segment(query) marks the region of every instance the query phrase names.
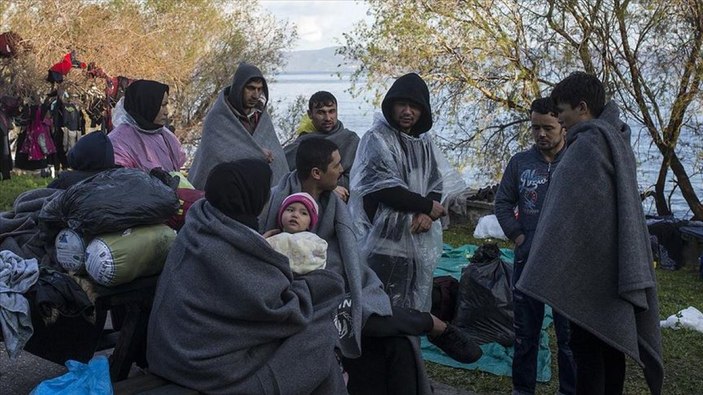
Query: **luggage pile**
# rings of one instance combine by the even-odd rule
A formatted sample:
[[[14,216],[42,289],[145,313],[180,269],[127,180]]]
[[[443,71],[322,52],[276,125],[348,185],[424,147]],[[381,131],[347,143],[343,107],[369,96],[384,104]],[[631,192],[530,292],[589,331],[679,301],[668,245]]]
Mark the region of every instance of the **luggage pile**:
[[[133,169],[121,168],[102,172],[71,187],[45,205],[41,210],[40,219],[50,232],[55,231],[56,261],[67,271],[75,273],[86,272],[97,283],[106,286],[115,286],[129,282],[139,277],[158,274],[162,268],[171,245],[176,235],[176,230],[168,226],[167,222],[175,224],[182,223],[184,201],[178,199],[179,180],[167,174],[158,176]]]

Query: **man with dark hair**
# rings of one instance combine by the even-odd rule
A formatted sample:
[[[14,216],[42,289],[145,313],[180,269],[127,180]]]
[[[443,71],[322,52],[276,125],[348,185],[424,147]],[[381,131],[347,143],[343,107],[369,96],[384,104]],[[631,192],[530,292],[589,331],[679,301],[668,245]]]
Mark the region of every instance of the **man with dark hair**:
[[[339,148],[344,172],[335,191],[345,202],[349,198],[349,176],[353,163],[359,141],[359,137],[356,133],[345,128],[342,122],[338,120],[337,105],[337,100],[331,93],[324,91],[318,91],[310,97],[307,115],[311,121],[313,129],[309,131],[305,130],[295,141],[288,145],[284,149],[289,166],[291,170],[296,170],[296,155],[299,144],[306,139],[321,137],[334,142]]]
[[[530,110],[531,130],[535,144],[528,150],[518,153],[511,158],[503,175],[495,200],[495,213],[505,235],[515,242],[515,253],[513,277],[513,285],[517,282],[524,268],[547,190],[552,176],[564,152],[565,146],[565,131],[558,121],[556,108],[550,98],[540,98],[532,102]],[[537,368],[537,359],[544,313],[544,304],[513,288],[515,342],[512,369],[513,395],[535,394]],[[569,322],[556,311],[553,315],[558,347],[559,394],[573,394],[575,389],[575,368],[571,351],[568,345],[569,339]],[[515,212],[517,207],[517,219]]]
[[[452,193],[462,190],[464,185],[457,172],[451,168],[441,152],[436,149],[428,132],[432,126],[432,116],[427,85],[417,74],[411,73],[400,77],[389,90],[382,103],[383,117],[377,117],[372,127],[361,139],[352,175],[350,208],[355,219],[356,229],[362,253],[384,284],[394,305],[428,311],[431,303],[432,273],[438,262],[442,249],[442,229],[438,219],[446,213],[441,202],[449,198]]]
[[[570,344],[576,364],[576,394],[623,393],[626,354],[644,368],[644,374],[652,394],[662,393],[663,367],[656,284],[649,239],[638,189],[635,158],[630,145],[630,128],[619,117],[619,108],[612,100],[606,103],[603,84],[594,76],[581,72],[570,75],[555,86],[550,96],[557,108],[559,121],[567,131],[567,148],[551,181],[526,265],[516,288],[523,293],[551,306],[571,322]]]
[[[269,230],[276,228],[277,211],[282,201],[292,193],[303,192],[309,193],[318,203],[320,210],[318,214],[318,225],[310,230],[328,242],[327,268],[341,274],[345,278],[347,295],[339,306],[335,319],[339,334],[339,348],[350,376],[348,389],[351,394],[384,393],[390,387],[397,393],[423,393],[423,389],[429,388],[419,350],[406,336],[433,335],[435,343],[452,357],[463,362],[472,362],[481,357],[481,349],[465,337],[458,338],[457,328],[440,320],[429,313],[390,305],[390,301],[375,273],[361,260],[350,214],[347,207],[333,191],[343,169],[339,163],[340,155],[336,145],[329,140],[318,137],[301,140],[296,157],[297,169],[284,178],[272,191],[268,210],[260,219],[260,231]]]
[[[411,73],[400,77],[393,83],[382,103],[383,117],[376,117],[372,126],[360,141],[351,175],[351,195],[349,204],[355,224],[360,253],[382,282],[395,311],[417,311],[426,312],[430,310],[433,273],[442,251],[442,229],[438,219],[446,213],[441,202],[449,199],[465,188],[463,182],[434,145],[428,133],[432,126],[429,90],[421,76]],[[350,371],[350,388],[358,387],[357,393],[368,393],[372,388],[362,380],[385,375],[396,385],[390,393],[424,393],[427,389],[423,386],[424,368],[417,346],[419,333],[407,333],[411,337],[395,338],[415,347],[417,374],[411,375],[408,367],[402,372],[395,371],[399,364],[393,361],[410,358],[398,355],[398,350],[404,350],[402,343],[393,343],[370,334],[364,337],[364,353],[359,361],[349,361],[348,365],[358,372]],[[481,356],[480,348],[456,326],[439,324],[433,327],[442,331],[426,333],[429,339],[455,359],[472,363]]]
[[[203,189],[207,176],[212,168],[220,163],[241,159],[266,159],[273,171],[272,185],[274,185],[289,171],[284,152],[276,135],[274,127],[266,108],[269,93],[267,83],[261,72],[255,65],[240,63],[234,75],[232,84],[221,92],[205,119],[201,138],[188,177],[191,183],[198,189]]]
[[[310,230],[328,242],[326,270],[331,270],[343,276],[345,280],[346,295],[335,316],[335,323],[339,331],[339,347],[343,355],[355,357],[361,354],[361,328],[368,317],[372,314],[384,316],[391,314],[390,305],[378,279],[373,272],[360,261],[350,215],[343,201],[333,192],[343,171],[338,147],[332,141],[318,137],[305,140],[301,142],[297,151],[296,164],[298,169],[291,172],[282,178],[278,185],[272,188],[268,209],[264,211],[259,219],[261,232],[277,228],[277,211],[284,199],[291,194],[301,192],[309,193],[318,203],[319,208],[317,225]]]

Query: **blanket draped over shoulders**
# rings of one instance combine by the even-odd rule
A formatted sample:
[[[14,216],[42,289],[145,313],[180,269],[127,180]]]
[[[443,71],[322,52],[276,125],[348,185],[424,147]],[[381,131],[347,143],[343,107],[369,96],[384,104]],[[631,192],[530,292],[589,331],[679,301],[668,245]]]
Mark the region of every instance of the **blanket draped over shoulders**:
[[[270,165],[273,172],[272,185],[276,184],[280,178],[289,171],[285,155],[278,139],[271,119],[267,111],[263,111],[253,135],[249,133],[235,114],[226,99],[226,92],[222,91],[204,120],[202,136],[189,172],[188,179],[196,189],[203,189],[210,170],[220,163],[243,159],[266,159],[263,149],[271,150],[274,159]]]
[[[361,354],[361,330],[368,317],[372,314],[387,316],[392,314],[389,300],[378,277],[359,257],[356,238],[352,229],[352,220],[344,202],[334,192],[324,192],[319,199],[320,208],[317,226],[311,230],[328,243],[326,271],[331,271],[343,276],[345,283],[345,297],[335,312],[334,322],[338,329],[339,347],[345,357],[354,358]],[[290,194],[301,192],[301,185],[297,175],[297,171],[293,171],[283,178],[278,185],[273,188],[268,208],[262,215],[259,222],[264,230],[277,229],[277,211],[284,199]]]
[[[190,208],[185,225],[174,242],[158,284],[149,324],[147,354],[150,370],[156,374],[184,386],[208,393],[253,393],[268,394],[337,393],[344,390],[341,372],[334,353],[336,331],[331,318],[343,294],[341,276],[329,271],[317,270],[302,276],[293,276],[286,257],[274,251],[262,237],[244,225],[229,218],[202,198]]]
[[[526,266],[516,287],[525,293],[551,306],[570,320],[632,358],[644,368],[645,377],[653,393],[660,393],[663,379],[663,367],[656,283],[649,239],[636,181],[636,162],[629,143],[629,128],[618,119],[616,106],[611,101],[600,118],[581,123],[569,131],[569,146],[551,182]],[[584,183],[597,186],[584,193]]]

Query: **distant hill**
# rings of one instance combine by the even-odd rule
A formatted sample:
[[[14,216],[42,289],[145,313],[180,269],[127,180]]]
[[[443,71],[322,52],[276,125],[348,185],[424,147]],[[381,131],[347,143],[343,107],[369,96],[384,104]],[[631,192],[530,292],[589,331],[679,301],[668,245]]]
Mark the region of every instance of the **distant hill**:
[[[283,53],[287,60],[286,66],[283,69],[283,73],[300,73],[341,72],[353,72],[357,67],[353,65],[341,65],[345,62],[343,57],[334,53],[338,47],[329,47],[316,50],[306,50],[294,51]]]

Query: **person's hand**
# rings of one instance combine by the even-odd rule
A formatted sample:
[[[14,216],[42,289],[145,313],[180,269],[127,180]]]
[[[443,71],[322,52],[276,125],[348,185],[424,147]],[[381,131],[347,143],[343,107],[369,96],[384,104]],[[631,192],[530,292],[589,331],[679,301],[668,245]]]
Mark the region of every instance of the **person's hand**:
[[[446,211],[444,207],[438,202],[433,200],[433,204],[432,209],[429,215],[433,220],[435,220],[445,215],[446,215]]]
[[[265,232],[264,232],[262,236],[265,238],[268,238],[277,234],[281,233],[281,230],[279,229],[272,229]]]
[[[518,246],[522,245],[523,244],[525,240],[525,235],[523,234],[519,234],[515,239],[515,245]]]
[[[426,232],[430,230],[432,226],[433,220],[431,217],[426,214],[422,213],[416,213],[413,217],[411,224],[411,233],[422,233]]]
[[[349,198],[349,192],[345,187],[341,186],[337,186],[334,190],[335,193],[345,202],[347,202]]]
[[[271,150],[267,149],[262,149],[263,152],[266,160],[269,164],[273,162],[273,153]]]

